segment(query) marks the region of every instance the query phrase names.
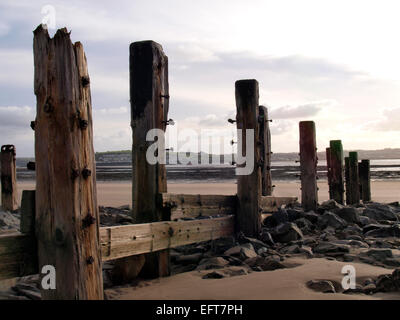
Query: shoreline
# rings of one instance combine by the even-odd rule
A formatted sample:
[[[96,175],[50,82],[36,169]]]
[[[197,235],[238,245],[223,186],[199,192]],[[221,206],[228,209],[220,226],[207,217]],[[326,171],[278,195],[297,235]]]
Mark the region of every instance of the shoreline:
[[[181,182],[183,181],[168,181],[168,193],[195,194],[211,194],[232,195],[236,194],[237,186],[234,181],[216,182],[202,181]],[[97,181],[97,191],[98,205],[103,206],[111,206],[116,207],[131,204],[131,181],[121,181]],[[371,181],[371,186],[372,200],[377,202],[388,203],[400,200],[400,181],[387,180],[389,181]],[[300,181],[272,181],[275,186],[273,196],[297,196],[301,201]],[[31,190],[35,189],[35,181],[31,180],[24,180],[17,182],[18,190],[18,200],[20,204],[22,190]],[[325,180],[318,181],[319,192],[318,194],[320,203],[329,199],[328,189],[328,185]]]

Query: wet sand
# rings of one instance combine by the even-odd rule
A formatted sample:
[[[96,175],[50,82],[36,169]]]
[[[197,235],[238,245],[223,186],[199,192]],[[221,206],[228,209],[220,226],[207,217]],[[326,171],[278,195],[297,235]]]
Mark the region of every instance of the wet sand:
[[[219,279],[202,279],[200,271],[195,271],[179,274],[169,277],[142,282],[138,287],[125,287],[106,289],[107,299],[138,300],[148,300],[152,299],[163,300],[179,299],[186,300],[192,300],[203,299],[207,300],[220,299],[234,300],[238,299],[251,300],[276,300],[280,299],[287,300],[336,300],[340,299],[347,300],[353,300],[366,299],[370,300],[393,299],[400,299],[400,293],[379,293],[372,296],[361,294],[321,293],[313,291],[306,286],[306,281],[319,279],[332,280],[340,284],[343,278],[341,271],[343,266],[349,263],[328,260],[323,258],[306,259],[302,258],[292,258],[285,261],[302,264],[294,268],[252,273],[248,275]],[[382,274],[390,274],[392,270],[359,263],[350,263],[356,268],[356,278],[358,283],[369,277],[376,277]]]
[[[101,181],[97,183],[98,197],[98,204],[104,206],[119,206],[131,204],[131,184],[129,181],[111,182],[103,182]],[[212,183],[198,183],[200,182],[192,183],[172,182],[168,184],[168,192],[173,193],[196,194],[218,194],[231,195],[236,194],[237,186],[234,182]],[[400,181],[395,181],[373,181],[371,184],[372,200],[379,202],[388,203],[400,200]],[[300,182],[274,181],[276,187],[274,191],[274,196],[296,196],[300,199],[301,195]],[[326,181],[319,181],[319,203],[328,199],[328,186]],[[35,181],[20,181],[18,184],[19,198],[23,189],[31,190],[35,188]]]

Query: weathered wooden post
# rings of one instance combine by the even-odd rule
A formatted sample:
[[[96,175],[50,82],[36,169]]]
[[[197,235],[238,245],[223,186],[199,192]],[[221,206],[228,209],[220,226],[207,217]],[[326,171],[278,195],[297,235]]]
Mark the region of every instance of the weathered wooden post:
[[[299,123],[300,135],[300,161],[301,179],[302,201],[302,205],[306,211],[317,209],[318,199],[317,174],[317,158],[316,135],[315,125],[314,121],[303,121]]]
[[[333,199],[333,194],[331,176],[331,159],[330,161],[331,155],[330,147],[326,148],[326,153],[327,171],[327,176],[329,191],[328,189],[329,195],[329,199]]]
[[[66,27],[57,31],[54,38],[50,38],[47,30],[40,25],[34,32],[34,88],[37,100],[35,132],[36,188],[36,234],[38,242],[39,272],[46,265],[54,266],[56,274],[56,289],[41,290],[43,299],[103,299],[102,266],[99,238],[99,216],[96,192],[96,172],[93,145],[93,130],[90,87],[86,59],[83,47],[78,41],[73,45]]]
[[[350,183],[350,162],[349,157],[346,157],[344,158],[345,162],[345,180],[346,198],[346,204],[350,204],[351,202],[351,197],[350,188],[351,190]]]
[[[21,233],[32,234],[36,233],[35,232],[35,200],[36,194],[35,190],[23,190],[22,192],[21,207],[21,212],[20,229]]]
[[[371,194],[370,173],[370,160],[362,160],[359,164],[359,176],[361,188],[361,199],[365,202],[371,201]]]
[[[147,149],[154,142],[145,140],[150,129],[159,129],[165,132],[168,122],[169,96],[168,73],[168,59],[160,45],[152,41],[133,42],[130,46],[130,88],[131,110],[132,144],[132,168],[133,172],[132,191],[132,214],[136,223],[143,223],[167,220],[171,218],[165,216],[159,201],[159,194],[167,192],[167,184],[165,163],[150,164],[146,158]],[[169,250],[164,250],[154,253],[146,254],[146,261],[142,271],[143,276],[153,277],[166,276],[170,275]],[[164,149],[156,151],[160,153],[165,153]]]
[[[238,203],[238,209],[236,214],[238,231],[242,231],[246,236],[258,238],[260,232],[261,226],[260,202],[261,198],[261,171],[260,162],[259,133],[259,89],[257,80],[240,80],[235,82],[235,93],[237,112],[236,120],[238,132],[238,137],[241,141],[238,145],[237,167],[241,168],[254,166],[250,174],[244,174],[238,175],[237,189]],[[251,150],[250,146],[246,147],[248,136],[249,134],[253,134],[252,140],[254,148]],[[242,163],[238,163],[241,156],[247,156],[248,162]],[[251,159],[249,152],[252,153]]]
[[[260,136],[259,140],[260,146],[260,152],[262,167],[261,166],[262,184],[262,196],[271,196],[273,191],[272,189],[271,168],[271,135],[269,125],[270,120],[268,118],[268,109],[263,106],[259,106],[259,116]]]
[[[1,148],[1,202],[3,210],[8,211],[13,211],[18,209],[17,194],[16,169],[16,150],[14,145],[3,145]]]
[[[359,182],[358,163],[358,153],[356,152],[349,152],[349,195],[350,197],[348,202],[347,200],[347,204],[353,204],[351,205],[358,204],[360,201],[360,186]]]
[[[330,143],[330,182],[331,180],[330,187],[331,199],[332,199],[341,204],[344,204],[344,192],[343,169],[343,149],[341,140],[331,140]]]

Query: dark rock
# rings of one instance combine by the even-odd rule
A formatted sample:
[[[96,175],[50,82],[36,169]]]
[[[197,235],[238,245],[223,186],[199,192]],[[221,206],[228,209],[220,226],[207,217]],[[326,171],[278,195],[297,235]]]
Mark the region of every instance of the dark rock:
[[[275,244],[275,243],[270,232],[265,229],[263,229],[260,237],[261,241],[266,244],[270,246],[274,246]]]
[[[20,220],[17,216],[17,215],[7,211],[0,211],[0,230],[19,230],[20,224]]]
[[[232,247],[236,245],[236,242],[234,237],[223,237],[225,238],[220,238],[212,241],[212,249],[214,253],[218,254],[222,254],[227,250]]]
[[[343,205],[340,204],[335,201],[336,200],[331,199],[330,200],[324,201],[318,208],[321,213],[325,212],[326,211],[332,211],[336,209],[340,209],[343,208]]]
[[[387,205],[378,203],[371,203],[366,205],[366,209],[364,211],[364,215],[372,219],[379,220],[383,220],[398,221],[398,219],[396,213],[393,209],[393,208]]]
[[[293,222],[300,228],[304,235],[305,234],[309,234],[314,228],[314,226],[310,221],[303,217],[303,218],[298,219]]]
[[[275,228],[273,233],[272,236],[275,242],[286,243],[291,241],[295,241],[303,238],[303,235],[300,229],[293,223],[287,222],[288,223],[281,224]]]
[[[238,240],[239,244],[241,244],[250,243],[253,247],[255,251],[258,251],[259,249],[267,247],[268,245],[262,241],[259,240],[254,238],[244,236],[242,232],[241,234],[238,235]]]
[[[376,290],[379,292],[394,292],[398,291],[398,288],[395,281],[393,279],[392,275],[382,275],[380,276],[379,276],[376,282]]]
[[[284,209],[279,207],[278,212],[274,213],[270,216],[264,219],[263,224],[268,227],[271,228],[278,226],[280,224],[285,223],[289,221],[289,217],[287,211]]]
[[[303,210],[299,209],[292,209],[288,208],[290,209],[286,209],[288,216],[289,221],[292,222],[300,218],[304,212]]]
[[[376,260],[382,262],[386,260],[388,258],[392,258],[393,256],[392,250],[388,249],[378,249],[375,248],[371,249],[364,253],[368,256],[371,257]]]
[[[213,272],[208,273],[202,276],[202,279],[220,279],[225,277],[226,276],[222,273],[217,271],[213,271]]]
[[[197,270],[206,270],[223,268],[229,264],[229,262],[225,259],[221,257],[213,257],[211,258],[203,258],[200,262],[197,268]]]
[[[316,253],[326,254],[329,253],[349,253],[349,249],[351,248],[347,245],[330,243],[331,242],[321,242],[315,247],[314,247],[313,251]]]
[[[249,258],[256,257],[257,255],[251,243],[246,243],[238,246],[236,246],[227,250],[224,254],[224,255],[237,257],[238,258],[242,260],[245,260]]]
[[[331,227],[335,229],[342,229],[346,227],[347,225],[346,221],[339,217],[333,213],[329,212],[325,212],[323,215],[318,218],[317,224],[320,229],[324,229],[328,227]]]
[[[362,288],[364,293],[367,294],[372,294],[376,292],[377,290],[377,288],[375,284],[374,283],[370,283],[366,285]]]
[[[301,213],[303,214],[300,216],[308,220],[312,223],[314,224],[317,223],[319,217],[320,216],[312,211],[310,211],[308,212]]]
[[[347,206],[335,211],[336,215],[343,219],[349,223],[360,223],[360,220],[358,211],[356,208],[348,206]]]
[[[365,226],[369,224],[371,224],[371,220],[370,218],[365,216],[359,215],[360,223],[361,226]]]
[[[355,288],[350,288],[343,291],[343,294],[360,294],[364,293],[364,290],[362,286],[358,285],[357,284]]]
[[[186,265],[194,264],[198,264],[201,259],[202,259],[203,255],[202,253],[193,253],[195,254],[184,255],[180,255],[175,258],[175,262],[179,264]]]
[[[382,226],[378,229],[375,229],[367,232],[366,231],[365,236],[370,237],[400,237],[400,226],[398,225],[387,226],[381,225]]]
[[[336,293],[335,287],[334,286],[332,282],[328,280],[311,280],[306,283],[307,287],[315,291],[325,293]]]

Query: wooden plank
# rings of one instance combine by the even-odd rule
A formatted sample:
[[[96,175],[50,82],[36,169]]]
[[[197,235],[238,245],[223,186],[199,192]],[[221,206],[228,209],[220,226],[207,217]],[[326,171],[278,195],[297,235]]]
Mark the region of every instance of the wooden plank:
[[[350,164],[349,157],[345,157],[345,183],[346,199],[346,203],[349,204],[351,203],[350,183]]]
[[[347,204],[352,204],[350,205],[358,204],[360,201],[360,185],[359,181],[358,162],[358,153],[356,152],[349,152],[349,188],[350,198]]]
[[[370,160],[362,160],[359,164],[359,175],[361,190],[361,199],[365,202],[371,201],[371,191],[370,170]]]
[[[171,220],[186,218],[194,218],[200,216],[232,215],[236,215],[237,196],[215,195],[204,195],[174,194],[162,193],[162,198],[163,208],[169,208],[171,212]]]
[[[3,210],[8,211],[13,211],[18,209],[17,193],[16,170],[16,150],[14,145],[3,145],[1,148],[1,153],[0,157],[1,165],[1,202]]]
[[[267,196],[263,196],[261,197],[260,206],[261,208],[263,213],[272,212],[277,212],[279,207],[280,208],[282,205],[286,205],[294,203],[298,201],[298,197],[283,197]]]
[[[35,194],[36,194],[35,190],[23,190],[22,194],[21,205],[21,212],[20,229],[21,233],[32,234],[36,233],[35,232]]]
[[[332,181],[331,174],[331,150],[328,146],[328,148],[326,148],[326,153],[327,171],[327,175],[328,183],[329,191],[328,189],[329,195],[329,199],[333,199]]]
[[[341,140],[331,140],[330,143],[330,185],[331,199],[332,199],[341,204],[344,204],[344,191],[343,168],[343,148]]]
[[[238,145],[237,166],[241,169],[246,167],[249,168],[254,167],[249,174],[242,174],[238,175],[237,185],[238,207],[236,218],[238,230],[243,232],[247,236],[258,238],[261,228],[261,216],[259,210],[260,206],[261,188],[261,181],[260,154],[259,143],[259,89],[257,80],[240,80],[235,82],[235,93],[237,112],[236,120],[238,132]],[[249,140],[253,144],[246,147],[247,142],[246,137],[252,132],[253,138]],[[244,156],[247,156],[249,161],[241,164],[238,160]],[[245,153],[250,151],[250,155]]]
[[[56,290],[42,290],[42,298],[47,299],[85,299],[103,299],[103,290],[100,247],[99,240],[99,216],[96,192],[96,170],[94,160],[92,111],[91,106],[90,82],[85,54],[81,43],[72,44],[69,32],[64,28],[57,31],[54,38],[50,38],[47,30],[40,25],[34,32],[34,54],[35,78],[34,85],[37,102],[35,132],[36,187],[36,232],[38,243],[39,269],[46,265],[53,265],[57,271]]]
[[[37,250],[35,237],[31,235],[15,234],[7,234],[5,235],[0,235],[0,280],[24,276],[38,273]]]
[[[102,256],[104,261],[145,253],[152,252],[184,245],[194,243],[216,239],[222,237],[230,236],[234,234],[234,217],[232,216],[218,218],[171,222],[159,222],[143,224],[101,228],[100,233],[102,248]]]
[[[302,121],[299,123],[300,135],[300,161],[301,181],[302,199],[301,201],[302,205],[306,211],[312,210],[316,210],[318,202],[317,172],[317,155],[315,123],[312,121]]]
[[[272,152],[271,149],[271,135],[269,126],[268,109],[263,106],[259,106],[260,132],[259,142],[260,150],[260,155],[262,163],[261,169],[262,181],[262,196],[271,196],[273,191],[272,185],[271,170],[271,156]]]
[[[162,209],[157,198],[159,193],[167,192],[167,184],[165,163],[150,164],[146,157],[148,148],[153,142],[146,139],[147,132],[153,129],[159,129],[165,132],[168,118],[169,103],[168,58],[164,53],[161,45],[152,41],[133,42],[130,46],[130,88],[131,110],[132,144],[132,171],[133,175],[132,186],[132,213],[135,223],[145,223],[166,220],[170,220],[169,212]],[[170,274],[169,257],[169,252],[160,252],[156,254],[146,256],[146,261],[142,272],[151,277],[166,276]],[[156,152],[160,155],[165,156],[165,146]]]
[[[226,216],[226,217],[185,221],[156,222],[152,223],[120,226],[108,227],[104,227],[100,228],[100,237],[102,257],[102,262],[166,249],[184,245],[226,237],[234,234],[234,216]],[[7,234],[0,237],[0,280],[10,278],[23,276],[38,273],[37,255],[36,242],[33,236],[20,234]]]

